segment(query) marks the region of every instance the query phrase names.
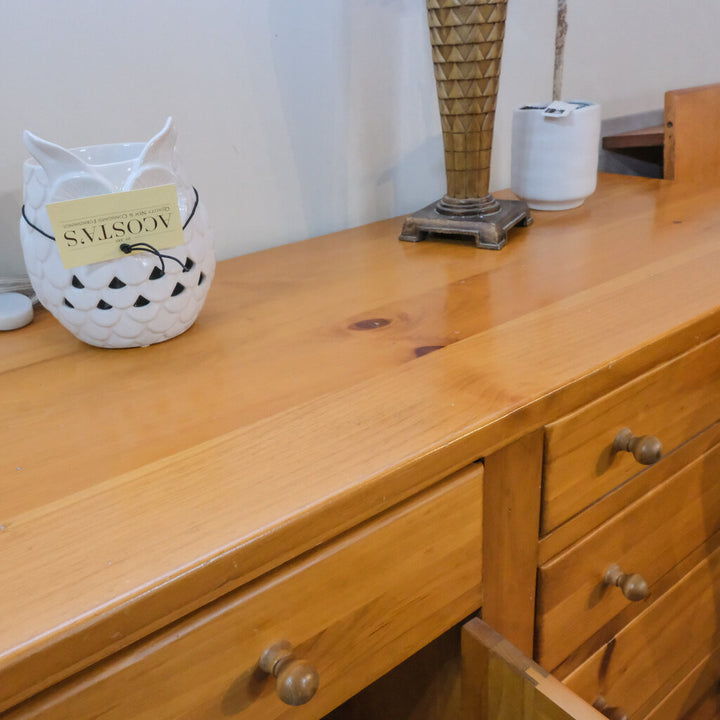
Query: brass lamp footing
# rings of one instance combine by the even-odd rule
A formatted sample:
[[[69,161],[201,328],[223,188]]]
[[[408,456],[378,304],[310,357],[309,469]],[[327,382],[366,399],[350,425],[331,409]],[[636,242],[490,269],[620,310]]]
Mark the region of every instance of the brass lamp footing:
[[[446,196],[405,219],[399,240],[418,242],[436,236],[440,237],[455,236],[472,239],[477,247],[499,250],[507,243],[507,231],[516,225],[529,226],[533,221],[526,203],[518,200],[497,200],[490,193],[486,197],[460,200]]]

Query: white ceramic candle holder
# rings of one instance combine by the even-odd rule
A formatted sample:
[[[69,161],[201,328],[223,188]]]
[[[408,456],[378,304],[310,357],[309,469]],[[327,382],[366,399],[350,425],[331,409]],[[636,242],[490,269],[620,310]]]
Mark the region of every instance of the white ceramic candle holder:
[[[599,151],[601,110],[597,103],[573,102],[567,104],[575,108],[565,117],[556,117],[545,115],[546,105],[523,106],[514,110],[512,133],[511,188],[514,193],[527,202],[530,208],[541,210],[565,210],[580,206],[596,189]]]
[[[34,158],[24,163],[24,203],[20,234],[26,267],[39,301],[69,330],[82,341],[99,347],[118,348],[145,346],[175,337],[191,326],[201,310],[214,275],[215,261],[212,236],[205,208],[179,166],[175,151],[176,134],[171,118],[162,131],[147,143],[119,143],[66,149],[25,132],[26,147]],[[46,209],[48,203],[169,184],[177,185],[179,211],[185,225],[183,245],[161,251],[178,261],[166,262],[150,252],[134,252],[123,257],[68,269],[62,264]]]

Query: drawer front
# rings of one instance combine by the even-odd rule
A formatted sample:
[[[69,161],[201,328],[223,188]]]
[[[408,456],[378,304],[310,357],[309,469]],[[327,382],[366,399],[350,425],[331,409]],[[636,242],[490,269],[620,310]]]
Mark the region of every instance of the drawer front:
[[[105,720],[165,720],[245,717],[257,720],[282,717],[295,718],[320,717],[481,606],[482,465],[474,465],[399,507],[202,610],[9,712],[2,720],[38,718],[45,720],[82,720],[101,717]],[[283,704],[275,693],[275,681],[256,666],[264,649],[285,638],[318,671],[320,684],[316,695],[305,705],[293,707]]]
[[[631,603],[624,595],[620,587],[611,587],[602,583],[606,570],[615,563],[628,574],[638,573],[646,581],[652,595],[657,581],[676,565],[720,530],[720,444],[711,449],[566,550],[540,567],[538,578],[537,625],[537,659],[544,667],[554,668],[611,619]]]
[[[714,652],[700,661],[681,681],[677,683],[663,699],[645,716],[645,720],[666,720],[674,718],[682,718],[686,720],[693,718],[706,718],[714,720],[720,716],[720,696],[717,691],[718,683],[720,676],[720,646]]]
[[[613,442],[618,432],[627,426],[635,435],[653,435],[659,439],[666,453],[707,427],[720,417],[720,338],[717,337],[657,368],[547,427],[541,529],[543,534],[555,528],[643,469],[629,452],[612,452]]]
[[[564,680],[566,684],[587,701],[592,702],[599,695],[603,695],[610,706],[619,707],[634,720],[642,719],[654,708],[705,658],[720,644],[720,627],[718,623],[720,600],[720,549],[713,553],[686,575],[670,590],[624,628],[604,647],[598,651]],[[674,720],[672,715],[663,720]]]

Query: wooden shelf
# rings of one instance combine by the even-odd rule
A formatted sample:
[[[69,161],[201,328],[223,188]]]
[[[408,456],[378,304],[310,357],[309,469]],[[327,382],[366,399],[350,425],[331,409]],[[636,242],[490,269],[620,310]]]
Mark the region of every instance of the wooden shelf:
[[[602,137],[602,149],[611,150],[616,150],[646,147],[662,147],[664,144],[664,128],[662,124],[657,126],[649,127]]]

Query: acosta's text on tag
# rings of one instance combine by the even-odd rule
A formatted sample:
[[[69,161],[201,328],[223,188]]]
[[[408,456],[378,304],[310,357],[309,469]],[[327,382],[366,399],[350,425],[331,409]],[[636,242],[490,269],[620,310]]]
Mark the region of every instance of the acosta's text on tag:
[[[95,224],[67,230],[63,233],[63,237],[68,247],[73,247],[90,243],[96,243],[144,235],[161,233],[169,229],[171,220],[171,214],[164,215],[160,213],[156,215],[150,215],[140,218],[135,217],[129,220],[117,220],[111,224],[107,223]]]

